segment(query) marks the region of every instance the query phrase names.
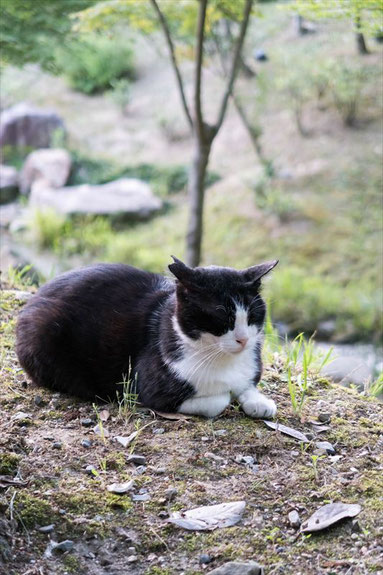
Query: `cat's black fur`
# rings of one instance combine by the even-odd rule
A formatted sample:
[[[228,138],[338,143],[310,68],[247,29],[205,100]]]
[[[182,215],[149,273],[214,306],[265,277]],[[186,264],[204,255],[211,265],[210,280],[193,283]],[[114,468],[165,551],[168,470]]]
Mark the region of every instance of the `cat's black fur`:
[[[178,279],[176,283],[162,276],[142,271],[129,266],[117,264],[102,264],[66,273],[43,286],[20,313],[17,328],[17,353],[22,366],[36,384],[84,398],[115,399],[117,390],[121,395],[123,379],[130,375],[131,381],[136,381],[139,400],[145,405],[161,411],[176,411],[182,402],[195,394],[194,388],[188,381],[178,378],[169,367],[172,361],[182,358],[182,344],[172,324],[175,313],[182,331],[191,338],[198,339],[200,333],[206,331],[218,335],[232,329],[233,316],[232,301],[234,295],[238,301],[252,299],[250,311],[252,322],[262,327],[265,315],[265,305],[259,293],[260,279],[272,266],[239,272],[226,268],[197,268],[193,271],[177,259],[169,268]],[[254,376],[259,380],[260,373]]]

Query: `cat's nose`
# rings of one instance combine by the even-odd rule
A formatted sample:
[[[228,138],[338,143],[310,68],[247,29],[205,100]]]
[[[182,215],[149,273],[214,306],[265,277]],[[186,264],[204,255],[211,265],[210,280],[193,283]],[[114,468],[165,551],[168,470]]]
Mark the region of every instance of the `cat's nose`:
[[[242,336],[238,338],[237,337],[236,342],[238,343],[243,347],[241,348],[245,348],[245,347],[247,343],[249,338],[245,336]]]

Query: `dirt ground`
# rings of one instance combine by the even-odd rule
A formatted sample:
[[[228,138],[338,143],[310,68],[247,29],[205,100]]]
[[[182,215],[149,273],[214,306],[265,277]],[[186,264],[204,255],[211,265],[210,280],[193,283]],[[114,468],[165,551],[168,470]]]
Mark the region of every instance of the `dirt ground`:
[[[1,304],[0,471],[0,573],[10,575],[61,575],[73,573],[91,575],[195,575],[209,572],[230,560],[244,561],[255,560],[264,566],[266,574],[306,575],[382,573],[383,404],[320,379],[314,381],[300,418],[293,414],[282,359],[276,354],[272,363],[266,366],[263,382],[267,391],[279,404],[279,422],[306,433],[311,442],[303,443],[267,428],[263,422],[249,419],[234,404],[215,420],[195,418],[171,420],[130,405],[92,405],[33,386],[18,365],[14,349],[14,329],[17,313],[23,302],[23,292],[3,291]],[[241,499],[247,503],[241,522],[232,527],[201,532],[187,531],[167,522],[171,513]],[[326,502],[360,503],[362,510],[355,520],[349,519],[325,530],[307,536],[289,524],[288,513],[296,509],[302,522]],[[133,489],[122,495],[110,493],[108,485],[134,480]],[[317,440],[331,442],[336,452],[334,456],[315,453]],[[137,431],[135,438],[125,448],[116,440],[116,436],[128,437]],[[143,456],[145,460],[127,461],[131,454]],[[93,430],[98,421],[102,426],[101,436]],[[325,420],[325,424],[318,427],[318,418]],[[56,549],[52,542],[65,543]]]

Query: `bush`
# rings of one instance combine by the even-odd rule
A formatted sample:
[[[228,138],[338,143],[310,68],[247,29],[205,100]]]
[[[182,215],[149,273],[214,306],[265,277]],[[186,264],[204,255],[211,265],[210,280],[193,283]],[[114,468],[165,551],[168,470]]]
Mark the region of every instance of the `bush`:
[[[133,60],[133,51],[127,38],[120,33],[112,37],[90,34],[83,39],[74,41],[58,48],[56,54],[56,62],[59,70],[67,78],[74,89],[89,94],[99,92],[113,88],[115,81],[121,78],[133,78],[134,73]]]

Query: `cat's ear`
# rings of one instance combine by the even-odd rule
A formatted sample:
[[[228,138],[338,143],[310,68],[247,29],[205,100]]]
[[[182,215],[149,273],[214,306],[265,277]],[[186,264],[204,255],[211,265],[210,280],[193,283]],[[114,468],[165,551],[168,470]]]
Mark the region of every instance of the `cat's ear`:
[[[168,268],[171,272],[179,281],[183,285],[187,288],[195,287],[196,281],[195,275],[195,271],[191,268],[187,266],[180,260],[174,256],[171,256],[175,263],[169,264]]]
[[[269,273],[278,263],[279,260],[274,260],[266,262],[248,268],[242,271],[244,280],[249,287],[260,281],[262,277]]]

